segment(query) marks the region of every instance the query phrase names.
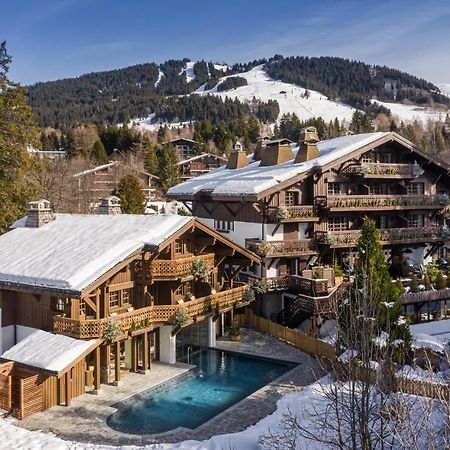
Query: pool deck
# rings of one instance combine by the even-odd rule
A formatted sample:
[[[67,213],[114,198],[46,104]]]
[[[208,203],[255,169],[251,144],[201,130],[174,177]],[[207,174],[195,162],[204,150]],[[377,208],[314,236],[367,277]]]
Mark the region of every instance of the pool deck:
[[[280,377],[195,429],[178,428],[169,432],[153,435],[137,435],[127,434],[111,429],[106,423],[107,417],[116,411],[113,405],[127,398],[186,372],[192,367],[185,364],[170,365],[159,363],[153,364],[152,371],[145,375],[130,373],[124,382],[118,386],[102,385],[99,395],[85,394],[73,400],[70,407],[58,406],[15,423],[29,430],[40,430],[53,433],[63,439],[77,442],[110,445],[134,445],[138,446],[155,443],[170,442],[178,442],[186,440],[205,440],[215,435],[241,431],[254,424],[276,410],[276,402],[286,393],[301,389],[323,375],[324,371],[316,359],[270,336],[246,329],[241,329],[241,342],[232,342],[225,338],[218,340],[216,348],[283,360],[298,363],[296,367]]]

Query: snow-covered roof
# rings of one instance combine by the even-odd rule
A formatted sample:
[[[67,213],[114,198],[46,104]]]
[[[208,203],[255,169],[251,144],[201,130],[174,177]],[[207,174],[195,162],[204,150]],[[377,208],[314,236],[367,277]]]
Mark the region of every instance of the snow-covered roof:
[[[117,161],[113,161],[108,163],[94,167],[95,168],[85,170],[80,172],[73,175],[74,177],[78,177],[89,174],[94,173],[119,164],[119,162]]]
[[[370,144],[389,134],[381,132],[362,134],[338,137],[333,139],[322,141],[317,144],[320,153],[320,157],[301,163],[294,163],[298,147],[293,148],[294,158],[284,163],[271,166],[260,166],[260,161],[253,161],[252,155],[249,156],[249,165],[245,167],[236,169],[227,169],[223,166],[208,173],[187,181],[169,189],[168,195],[175,198],[180,197],[189,198],[202,191],[210,193],[212,197],[255,195],[277,185],[279,183],[309,171],[314,168],[319,168],[351,153],[366,145]]]
[[[77,215],[55,214],[55,220],[39,228],[25,228],[23,218],[14,224],[14,229],[0,237],[0,285],[12,284],[44,289],[45,288],[79,293],[107,271],[142,247],[155,247],[159,246],[186,224],[194,219],[190,217],[160,214],[156,215]]]
[[[62,335],[58,335],[41,330],[37,330],[2,354],[1,357],[4,359],[52,372],[58,373],[62,371],[96,345],[96,340],[78,340]]]

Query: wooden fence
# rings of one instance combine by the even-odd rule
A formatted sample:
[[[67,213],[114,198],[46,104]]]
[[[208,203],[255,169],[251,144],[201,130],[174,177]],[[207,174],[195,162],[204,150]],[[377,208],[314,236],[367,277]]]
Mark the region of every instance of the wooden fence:
[[[260,332],[267,333],[301,350],[316,356],[322,357],[334,362],[336,358],[334,346],[310,336],[303,332],[294,330],[258,316],[253,313],[248,307],[243,315],[238,315],[237,318],[241,326],[252,328]]]

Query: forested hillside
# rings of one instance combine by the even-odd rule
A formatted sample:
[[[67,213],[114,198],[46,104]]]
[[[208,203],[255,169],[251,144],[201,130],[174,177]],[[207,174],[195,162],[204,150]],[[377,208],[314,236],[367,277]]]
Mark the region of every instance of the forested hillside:
[[[152,63],[138,65],[116,70],[93,73],[70,79],[35,84],[29,87],[29,98],[38,124],[43,127],[66,128],[89,122],[105,125],[127,122],[131,119],[154,113],[154,120],[173,121],[210,120],[214,121],[231,120],[250,114],[264,121],[274,122],[278,114],[275,100],[264,103],[255,98],[252,104],[200,95],[190,95],[200,88],[212,89],[224,75],[236,75],[262,64],[270,77],[320,92],[328,97],[369,112],[380,112],[380,108],[370,104],[371,97],[386,101],[408,101],[418,105],[437,104],[450,105],[450,98],[439,93],[438,86],[398,70],[332,57],[311,58],[305,57],[284,57],[277,55],[267,60],[257,60],[244,64],[236,64],[232,66],[220,65],[205,61],[191,62],[187,59],[167,61],[159,65]],[[236,76],[225,79],[218,84],[218,91],[228,91],[247,84],[243,77]]]

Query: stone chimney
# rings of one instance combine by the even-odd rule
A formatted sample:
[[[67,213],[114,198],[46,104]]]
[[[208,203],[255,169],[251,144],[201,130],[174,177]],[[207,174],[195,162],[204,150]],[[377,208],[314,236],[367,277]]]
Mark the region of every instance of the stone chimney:
[[[288,161],[293,159],[294,157],[290,144],[282,142],[284,140],[277,140],[273,141],[268,141],[262,150],[260,166],[271,166],[280,164]]]
[[[264,145],[269,141],[270,141],[270,137],[266,135],[264,136],[259,136],[257,140],[257,144],[253,155],[253,160],[256,161],[262,160],[261,159]]]
[[[248,161],[246,153],[243,149],[242,144],[238,140],[234,146],[227,163],[226,168],[229,169],[235,169],[244,167],[248,165]]]
[[[27,218],[25,224],[26,227],[33,228],[38,228],[54,220],[55,218],[52,206],[48,200],[42,199],[37,201],[33,201],[29,203],[29,209]]]
[[[97,210],[97,214],[104,215],[111,215],[122,214],[120,203],[120,199],[116,196],[112,195],[101,199],[100,205],[99,205]]]
[[[320,153],[317,144],[320,140],[317,131],[315,127],[308,127],[302,131],[299,140],[299,149],[296,157],[294,163],[300,163],[314,159],[320,156]]]

